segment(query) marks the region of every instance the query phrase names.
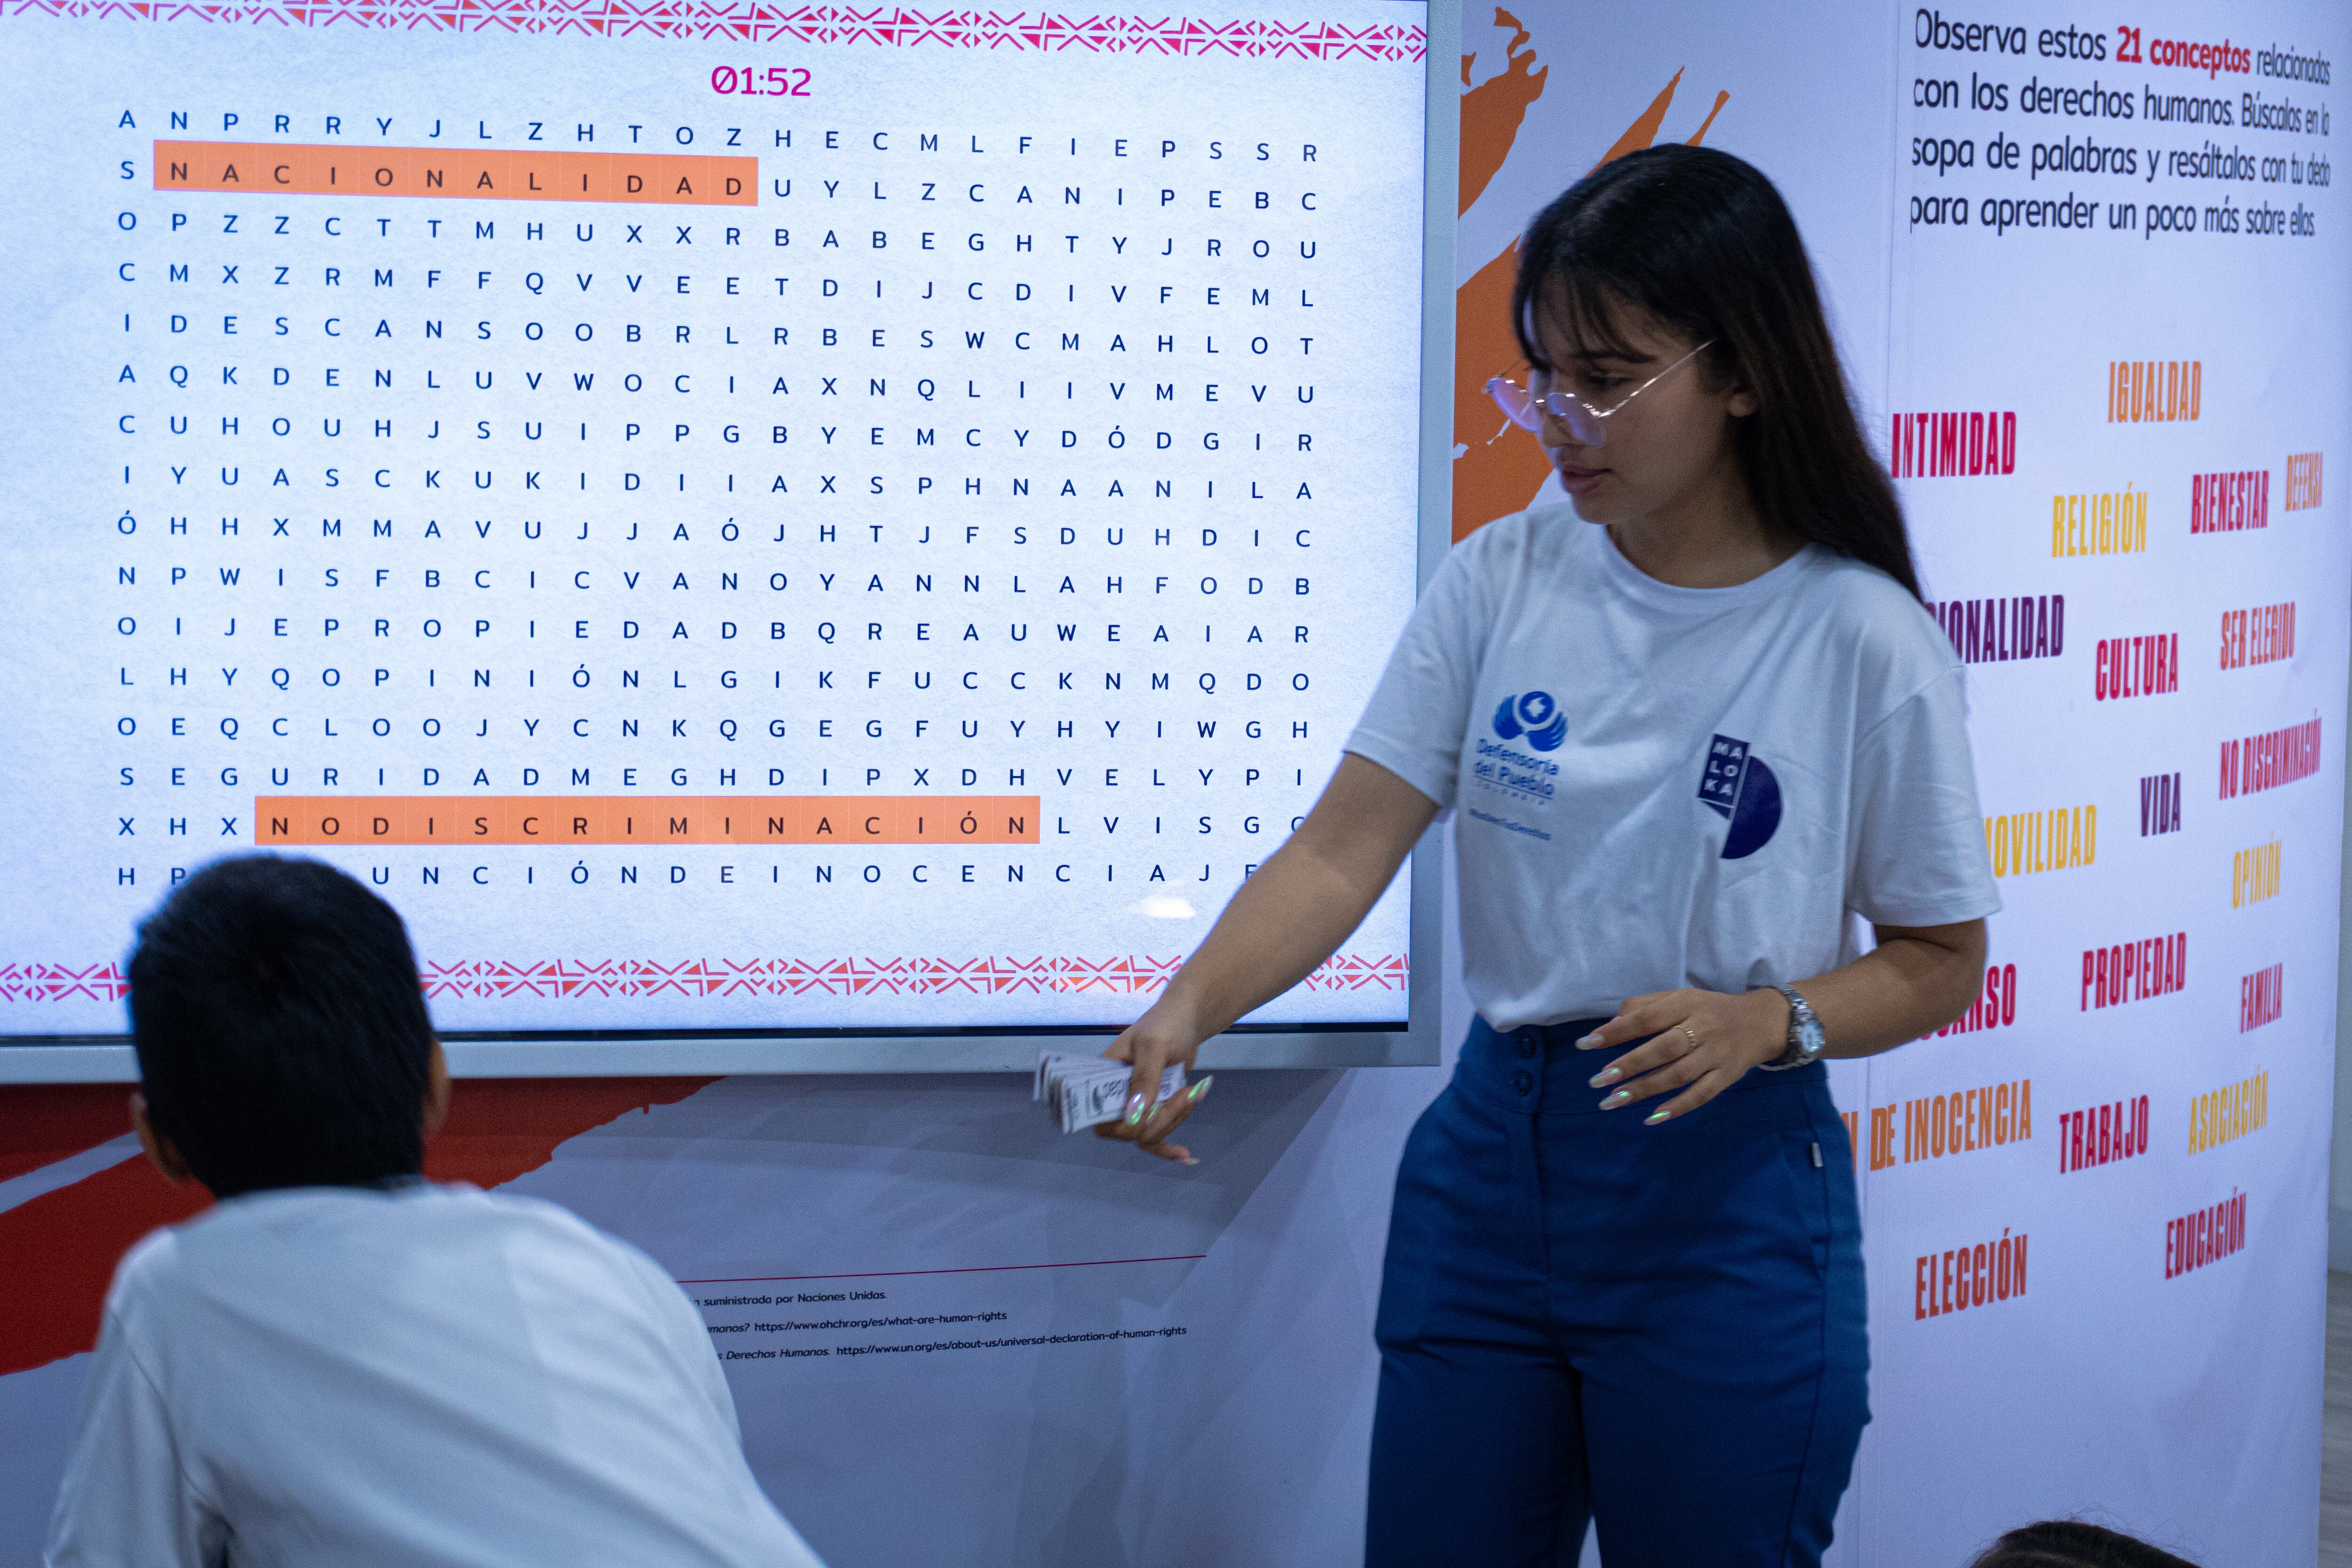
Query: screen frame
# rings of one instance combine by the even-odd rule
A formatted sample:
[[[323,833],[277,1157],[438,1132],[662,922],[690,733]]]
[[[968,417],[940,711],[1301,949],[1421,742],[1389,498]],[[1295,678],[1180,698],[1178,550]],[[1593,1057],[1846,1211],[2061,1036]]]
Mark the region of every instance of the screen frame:
[[[458,1078],[581,1078],[655,1075],[1034,1071],[1040,1050],[1093,1051],[1117,1036],[1115,1026],[1022,1030],[736,1030],[677,1033],[647,1030],[448,1032],[442,1036],[452,1075]],[[1460,22],[1459,0],[1398,0],[1424,10],[1424,141],[1416,592],[1425,587],[1452,548],[1453,384],[1454,372],[1454,254],[1459,162],[1458,68]],[[1408,862],[1409,950],[1405,1018],[1394,1022],[1319,1026],[1243,1025],[1204,1042],[1198,1056],[1202,1070],[1438,1065],[1442,1059],[1441,1024],[1444,833],[1442,821],[1426,831]],[[110,1034],[0,1035],[0,1083],[137,1082],[139,1072],[128,1033]]]

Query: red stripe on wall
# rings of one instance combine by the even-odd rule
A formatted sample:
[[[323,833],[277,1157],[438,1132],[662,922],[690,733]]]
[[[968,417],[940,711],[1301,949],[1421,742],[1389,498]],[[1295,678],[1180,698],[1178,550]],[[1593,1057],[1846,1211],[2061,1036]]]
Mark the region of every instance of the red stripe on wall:
[[[71,1084],[68,1085],[27,1085],[0,1090],[0,1181],[12,1178],[102,1144],[131,1130],[127,1106],[128,1084]]]
[[[0,1322],[0,1375],[30,1369],[93,1347],[112,1271],[125,1251],[152,1228],[185,1219],[210,1205],[210,1196],[197,1184],[172,1186],[142,1158],[134,1157],[0,1213],[0,1273],[9,1280],[10,1310]],[[575,1080],[474,1080],[457,1083],[448,1123],[428,1149],[427,1176],[493,1188],[545,1165],[561,1143],[634,1112],[686,1100],[714,1078],[614,1078]],[[120,1134],[128,1125],[124,1085],[8,1089],[0,1096],[0,1161],[19,1160],[14,1170],[34,1169]]]

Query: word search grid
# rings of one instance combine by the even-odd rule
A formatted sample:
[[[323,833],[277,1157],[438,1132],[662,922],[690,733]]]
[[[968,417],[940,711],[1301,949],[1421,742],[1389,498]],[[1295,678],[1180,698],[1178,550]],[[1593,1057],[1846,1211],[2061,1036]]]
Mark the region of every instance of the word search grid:
[[[122,952],[136,915],[212,856],[259,847],[323,856],[374,883],[409,920],[437,1019],[449,1030],[1013,1030],[1127,1021],[1313,802],[1414,598],[1419,476],[1424,44],[1421,6],[1354,1],[1299,16],[992,20],[989,32],[805,22],[744,39],[392,26],[376,11],[341,26],[16,13],[5,121],[32,156],[6,188],[8,392],[5,802],[20,848],[0,975],[0,1029],[14,1035],[120,1032]],[[1406,1013],[1409,904],[1402,878],[1339,957],[1251,1021],[1292,1026],[1395,1023]]]

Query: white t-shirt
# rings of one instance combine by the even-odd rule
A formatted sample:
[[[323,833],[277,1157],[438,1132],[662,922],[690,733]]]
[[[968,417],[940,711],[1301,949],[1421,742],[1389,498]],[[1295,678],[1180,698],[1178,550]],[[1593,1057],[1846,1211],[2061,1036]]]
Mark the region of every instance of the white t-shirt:
[[[2000,908],[1986,858],[1966,726],[1962,664],[1927,612],[1885,573],[1813,546],[1751,581],[1724,590],[1684,590],[1646,577],[1622,557],[1606,533],[1562,505],[1489,523],[1456,547],[1425,591],[1348,747],[1391,770],[1444,807],[1455,807],[1465,988],[1481,1014],[1498,1030],[1612,1014],[1627,996],[1688,986],[1732,993],[1813,977],[1859,956],[1858,923],[1922,926],[1977,919]]]
[[[822,1568],[762,1492],[742,1456],[735,1411],[703,1322],[676,1283],[651,1260],[551,1204],[421,1183],[393,1190],[300,1188],[247,1195],[142,1240],[118,1267],[47,1553],[53,1568],[574,1568],[586,1563]]]

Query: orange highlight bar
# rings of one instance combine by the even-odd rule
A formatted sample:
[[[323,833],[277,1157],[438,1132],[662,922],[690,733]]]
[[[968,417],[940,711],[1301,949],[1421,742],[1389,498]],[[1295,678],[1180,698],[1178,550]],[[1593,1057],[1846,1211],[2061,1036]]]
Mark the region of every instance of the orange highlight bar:
[[[256,797],[256,842],[265,845],[412,845],[993,844],[1038,842],[1039,797],[498,797],[469,799],[442,797]]]
[[[154,187],[160,191],[411,197],[432,196],[492,200],[609,202],[663,204],[757,205],[757,158],[451,148],[390,148],[159,141],[154,143]]]

